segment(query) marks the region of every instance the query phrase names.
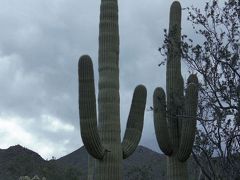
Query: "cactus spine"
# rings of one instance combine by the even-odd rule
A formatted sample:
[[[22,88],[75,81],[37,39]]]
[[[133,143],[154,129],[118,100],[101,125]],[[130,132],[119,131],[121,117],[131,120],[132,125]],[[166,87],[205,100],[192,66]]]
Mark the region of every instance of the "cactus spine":
[[[82,56],[79,61],[78,69],[79,75],[79,98],[80,126],[81,134],[83,142],[89,154],[96,159],[94,171],[94,178],[101,180],[122,180],[122,159],[126,158],[132,154],[136,148],[140,140],[142,134],[144,113],[146,101],[146,88],[142,85],[137,86],[134,92],[132,103],[123,142],[121,144],[120,133],[120,114],[119,79],[119,39],[118,16],[118,0],[101,0],[100,12],[99,39],[99,49],[98,53],[99,69],[99,81],[98,85],[99,89],[98,96],[98,125],[97,122],[97,116],[93,69],[91,58],[87,55]]]
[[[166,75],[167,81],[167,85],[166,89],[167,93],[167,101],[166,103],[165,91],[161,88],[156,88],[153,95],[154,113],[154,120],[155,132],[160,149],[168,156],[167,161],[167,180],[184,180],[188,179],[187,166],[187,160],[191,153],[196,131],[196,116],[197,108],[198,90],[197,86],[198,82],[196,75],[190,75],[188,79],[186,92],[184,97],[184,85],[181,73],[181,54],[180,50],[181,32],[181,6],[179,2],[175,1],[171,6],[170,13],[169,38],[167,64],[167,71]]]

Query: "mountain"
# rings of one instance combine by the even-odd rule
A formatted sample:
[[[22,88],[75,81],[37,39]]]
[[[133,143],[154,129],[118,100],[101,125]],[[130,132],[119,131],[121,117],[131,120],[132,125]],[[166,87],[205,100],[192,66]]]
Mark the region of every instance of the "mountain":
[[[3,180],[9,180],[18,179],[19,175],[22,173],[32,175],[38,173],[39,168],[44,165],[44,159],[41,158],[41,156],[34,152],[19,145],[15,145],[17,146],[12,146],[5,150],[1,149],[0,152],[0,179]]]
[[[71,153],[57,160],[53,159],[48,161],[43,159],[40,155],[30,150],[19,145],[15,145],[17,146],[12,146],[7,149],[0,149],[0,180],[17,180],[21,176],[27,176],[32,177],[37,174],[40,177],[47,177],[47,180],[79,180],[79,176],[81,180],[87,180],[87,169],[88,157],[86,149],[82,147]],[[139,146],[136,150],[133,155],[123,162],[124,176],[124,180],[133,180],[137,179],[146,180],[166,180],[166,159],[164,155],[160,154],[149,149],[143,146]],[[190,179],[195,179],[194,173]]]
[[[71,168],[71,167],[59,165],[56,160],[52,160],[48,161],[45,160],[39,155],[33,151],[30,150],[19,145],[15,145],[17,146],[12,146],[7,149],[0,149],[0,180],[18,180],[20,176],[25,176],[34,177],[32,176],[37,175],[40,177],[48,177],[47,180],[72,180],[74,179],[69,179],[66,177],[68,177],[70,173],[77,176],[79,172],[78,168],[76,170]],[[74,170],[74,172],[71,171]]]

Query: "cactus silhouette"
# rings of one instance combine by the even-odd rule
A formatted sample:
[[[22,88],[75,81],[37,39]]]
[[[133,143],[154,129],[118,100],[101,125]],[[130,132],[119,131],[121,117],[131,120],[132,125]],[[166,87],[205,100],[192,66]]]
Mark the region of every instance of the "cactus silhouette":
[[[130,156],[136,148],[140,140],[143,127],[143,121],[146,102],[146,88],[142,85],[140,85],[135,88],[125,134],[122,142],[121,143],[120,130],[120,108],[119,85],[119,39],[118,16],[118,0],[101,0],[100,13],[98,63],[99,61],[99,80],[98,85],[99,89],[98,94],[98,112],[96,109],[96,103],[93,68],[91,59],[88,55],[84,55],[80,58],[78,66],[79,82],[79,103],[81,136],[86,149],[91,156],[95,158],[94,178],[101,180],[118,180],[122,179],[122,160]]]
[[[181,6],[179,2],[175,1],[171,6],[170,13],[170,19],[168,39],[168,50],[166,79],[167,78],[166,82],[167,102],[166,101],[165,93],[163,89],[159,87],[155,89],[153,97],[154,122],[155,132],[159,146],[163,153],[167,155],[167,180],[184,180],[188,179],[187,166],[187,160],[191,153],[196,131],[196,118],[198,95],[198,80],[196,75],[190,75],[188,79],[186,91],[184,97],[184,84],[181,72],[181,51],[180,47],[181,37]]]

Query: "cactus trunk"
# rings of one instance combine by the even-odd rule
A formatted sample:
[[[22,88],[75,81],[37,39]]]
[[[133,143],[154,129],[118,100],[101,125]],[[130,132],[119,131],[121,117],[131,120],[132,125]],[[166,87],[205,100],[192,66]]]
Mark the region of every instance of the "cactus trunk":
[[[167,80],[166,84],[167,86],[166,91],[167,89],[167,104],[169,129],[170,141],[172,145],[173,153],[172,155],[167,157],[167,172],[168,180],[184,180],[188,179],[187,168],[186,162],[180,162],[177,157],[176,154],[178,150],[180,141],[180,131],[181,123],[176,115],[182,114],[183,100],[184,95],[183,94],[183,79],[181,73],[181,60],[180,47],[179,49],[181,38],[181,7],[180,9],[177,3],[172,5],[170,12],[169,36],[170,43],[169,48],[167,62],[167,72],[166,76]]]
[[[99,29],[100,27],[99,38],[99,87],[98,100],[99,108],[98,112],[99,124],[99,132],[100,138],[104,147],[108,149],[111,152],[108,152],[102,161],[96,161],[96,177],[103,180],[108,179],[122,179],[122,165],[122,157],[120,133],[120,109],[119,105],[120,101],[119,94],[119,71],[118,67],[119,53],[118,11],[117,0],[102,0],[100,9],[100,22]]]
[[[99,72],[99,79],[98,86],[99,90],[98,95],[98,124],[97,126],[96,103],[93,76],[93,69],[91,59],[90,57],[86,55],[81,57],[79,61],[79,99],[80,121],[81,134],[83,142],[89,154],[95,158],[95,162],[94,175],[89,174],[90,178],[94,176],[94,179],[101,180],[122,180],[122,160],[126,158],[132,154],[136,148],[140,140],[143,127],[143,120],[146,101],[146,88],[142,85],[136,86],[134,93],[126,130],[123,141],[121,144],[120,132],[120,108],[119,85],[119,38],[118,15],[118,0],[101,0],[100,13],[99,36],[99,48],[98,52]],[[92,173],[91,168],[88,172]]]
[[[197,87],[198,83],[197,77],[194,75],[189,75],[187,87],[184,97],[184,84],[181,72],[181,4],[176,0],[171,6],[170,13],[170,17],[168,41],[168,46],[167,69],[166,75],[167,81],[166,85],[167,103],[165,97],[165,91],[161,88],[156,88],[153,96],[154,106],[154,123],[157,140],[160,148],[167,156],[167,180],[188,180],[187,164],[187,160],[190,156],[195,136],[197,103],[198,93]]]
[[[176,155],[172,155],[172,156],[167,157],[167,179],[170,180],[186,180],[188,179],[187,162],[188,161],[182,162],[180,162]]]
[[[93,157],[90,155],[88,155],[88,178],[86,179],[90,180],[94,180],[95,165],[95,161]]]

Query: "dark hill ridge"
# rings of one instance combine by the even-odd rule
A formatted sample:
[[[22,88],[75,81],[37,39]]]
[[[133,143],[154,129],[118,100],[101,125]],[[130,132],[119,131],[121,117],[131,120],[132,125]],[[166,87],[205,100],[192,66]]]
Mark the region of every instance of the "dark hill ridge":
[[[0,179],[3,180],[14,180],[18,179],[19,175],[22,174],[22,175],[26,174],[33,175],[37,173],[38,173],[40,167],[44,166],[44,159],[39,155],[33,151],[30,150],[19,145],[15,145],[17,146],[12,146],[7,149],[1,149],[0,152]]]
[[[7,149],[0,149],[0,162],[4,161],[8,161],[15,157],[15,155],[20,154],[24,156],[26,155],[33,158],[34,160],[39,161],[43,161],[44,159],[39,155],[33,151],[21,146],[22,145],[14,145],[16,146],[11,146]]]
[[[32,176],[37,175],[40,177],[48,177],[48,180],[68,180],[67,176],[68,174],[72,169],[69,167],[62,166],[58,165],[57,161],[53,160],[48,161],[44,160],[41,156],[33,151],[30,150],[19,145],[15,145],[17,146],[12,146],[7,149],[1,149],[0,152],[0,180],[18,180],[20,176],[25,176],[34,177]],[[79,170],[76,169],[74,173],[77,174]]]
[[[45,161],[40,155],[30,150],[19,145],[15,145],[17,146],[12,146],[7,149],[0,149],[0,180],[18,180],[18,177],[25,175],[32,177],[37,174],[40,177],[46,176],[48,180],[76,180],[76,177],[80,177],[81,180],[87,180],[87,168],[88,156],[85,148],[82,147],[71,153],[56,160]],[[137,179],[152,180],[164,180],[166,175],[166,160],[165,156],[151,150],[143,146],[139,146],[131,157],[124,161],[124,180],[133,180]],[[191,179],[195,179],[193,174]]]

